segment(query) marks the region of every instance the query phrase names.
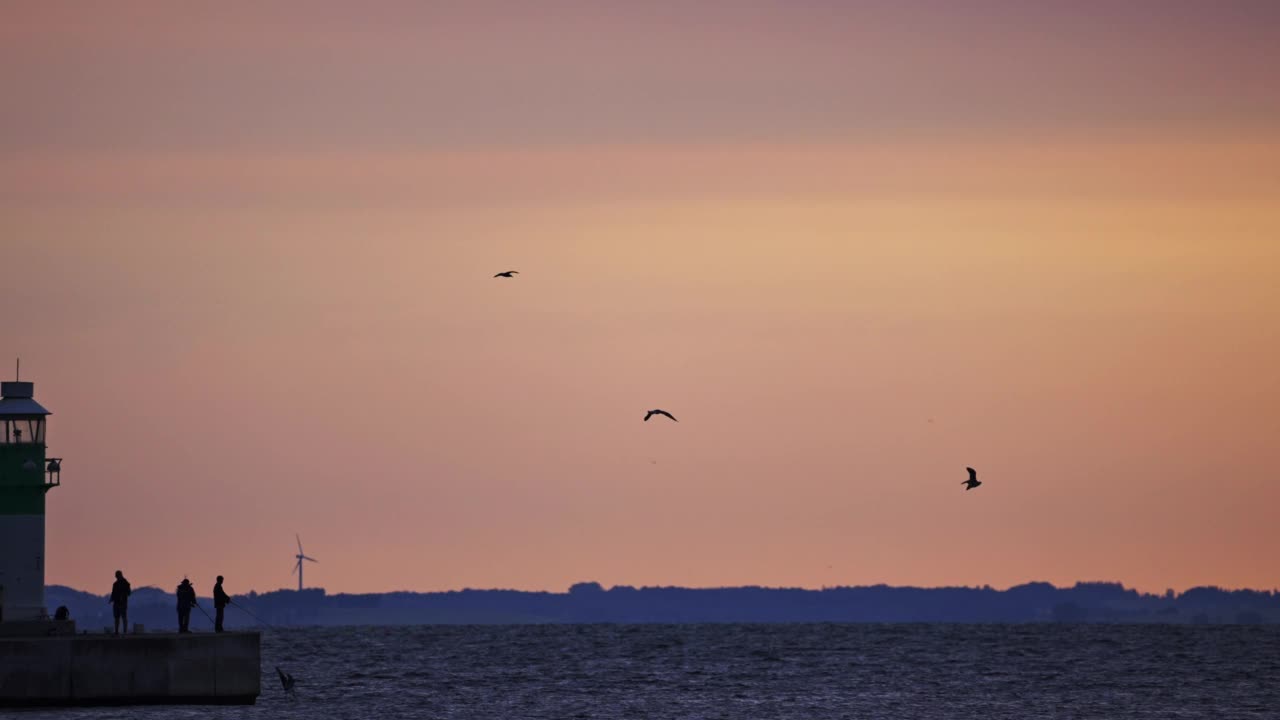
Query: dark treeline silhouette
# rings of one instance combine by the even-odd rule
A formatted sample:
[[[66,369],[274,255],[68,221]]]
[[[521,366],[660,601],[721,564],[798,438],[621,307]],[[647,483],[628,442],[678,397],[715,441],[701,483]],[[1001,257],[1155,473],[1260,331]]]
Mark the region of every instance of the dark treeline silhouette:
[[[322,589],[284,590],[235,596],[235,600],[261,621],[275,626],[334,625],[592,623],[957,622],[961,623],[1082,622],[1157,623],[1280,623],[1280,592],[1198,587],[1182,593],[1144,594],[1115,583],[1083,582],[1067,589],[1036,581],[1001,591],[986,587],[925,588],[877,586],[825,588],[821,590],[751,587],[701,589],[616,586],[607,590],[596,583],[579,583],[565,593],[473,589],[432,593],[328,594]],[[66,605],[81,629],[97,632],[112,625],[110,611],[101,597],[62,586],[49,586],[47,600],[51,607]],[[173,593],[145,587],[135,588],[130,605],[130,621],[156,630],[174,627],[176,620]],[[253,627],[262,624],[234,605],[227,612],[228,629]],[[213,629],[206,617],[192,615],[191,628],[197,632]],[[201,605],[212,608],[212,601],[201,598]]]

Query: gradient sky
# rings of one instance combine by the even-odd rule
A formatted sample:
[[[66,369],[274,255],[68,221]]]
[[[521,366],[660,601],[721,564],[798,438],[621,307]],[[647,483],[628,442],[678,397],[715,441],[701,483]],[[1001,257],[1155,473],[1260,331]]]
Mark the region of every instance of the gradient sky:
[[[51,409],[50,452],[67,460],[48,507],[48,581],[107,591],[112,571],[167,588],[189,573],[204,592],[220,572],[233,592],[289,586],[295,530],[315,558],[307,579],[334,592],[501,587],[562,590],[574,581],[643,585],[1008,584],[1112,579],[1153,592],[1202,584],[1275,588],[1280,523],[1280,5],[1273,2],[791,2],[458,3],[451,9],[419,3],[5,3],[0,34],[0,358],[20,355],[38,400]],[[649,407],[670,409],[681,423],[640,422]],[[977,466],[986,485],[965,495],[965,465]]]

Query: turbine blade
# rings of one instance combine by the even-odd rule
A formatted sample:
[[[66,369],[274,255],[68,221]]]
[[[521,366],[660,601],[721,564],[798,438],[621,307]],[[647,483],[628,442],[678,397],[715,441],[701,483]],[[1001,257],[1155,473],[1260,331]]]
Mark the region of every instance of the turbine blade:
[[[315,559],[310,557],[305,556],[304,555],[302,559],[303,559],[314,562],[318,562],[319,561]]]
[[[297,541],[298,550],[300,554],[303,552],[300,540],[300,536],[296,533],[295,532],[295,537]]]

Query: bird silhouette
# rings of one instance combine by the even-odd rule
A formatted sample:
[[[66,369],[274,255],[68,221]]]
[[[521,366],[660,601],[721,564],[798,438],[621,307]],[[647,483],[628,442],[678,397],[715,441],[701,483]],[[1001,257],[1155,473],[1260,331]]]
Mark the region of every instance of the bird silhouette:
[[[961,483],[966,486],[966,491],[971,490],[982,484],[977,478],[976,470],[970,467],[966,468],[969,474],[969,479]]]
[[[276,669],[281,682],[283,690],[287,693],[293,694],[295,684],[295,680],[292,675],[283,671],[276,665]]]
[[[514,275],[519,274],[518,271],[509,271],[501,272],[495,275],[494,278],[500,278],[498,277],[507,278],[512,278]]]
[[[647,412],[646,416],[644,417],[644,421],[648,422],[650,418],[655,415],[662,415],[667,417],[674,421],[679,422],[676,418],[667,411],[659,409],[655,409]]]

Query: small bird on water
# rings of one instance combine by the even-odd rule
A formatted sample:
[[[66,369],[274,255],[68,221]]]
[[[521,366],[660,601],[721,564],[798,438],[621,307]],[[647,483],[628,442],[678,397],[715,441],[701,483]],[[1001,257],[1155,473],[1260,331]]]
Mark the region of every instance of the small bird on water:
[[[968,466],[967,470],[969,474],[969,479],[963,482],[966,487],[966,491],[973,489],[982,484],[977,478],[976,471],[972,468]]]
[[[674,421],[679,422],[676,418],[667,411],[659,409],[655,409],[647,412],[646,416],[643,418],[646,423],[653,415],[662,415],[667,417]]]
[[[501,272],[495,275],[494,278],[500,278],[498,277],[507,278],[512,278],[514,275],[519,274],[518,271],[509,271]]]
[[[276,669],[284,691],[289,694],[293,693],[295,685],[295,680],[292,675],[283,671],[276,665]]]

